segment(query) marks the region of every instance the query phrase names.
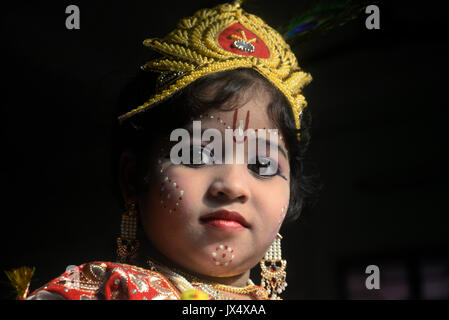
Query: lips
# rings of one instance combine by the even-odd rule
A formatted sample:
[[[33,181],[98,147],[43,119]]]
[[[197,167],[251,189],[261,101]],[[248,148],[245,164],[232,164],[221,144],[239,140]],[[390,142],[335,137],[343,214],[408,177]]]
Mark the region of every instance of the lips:
[[[233,229],[238,228],[249,228],[250,226],[243,216],[237,212],[233,211],[223,210],[219,210],[205,215],[199,218],[201,223],[221,228],[229,228]]]

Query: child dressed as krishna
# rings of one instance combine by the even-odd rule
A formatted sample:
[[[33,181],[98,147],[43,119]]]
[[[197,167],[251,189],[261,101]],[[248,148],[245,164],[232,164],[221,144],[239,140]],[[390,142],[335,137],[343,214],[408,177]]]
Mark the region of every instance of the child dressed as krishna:
[[[311,80],[311,75],[300,68],[293,52],[282,36],[258,17],[244,11],[238,2],[200,10],[190,17],[181,19],[174,30],[164,37],[144,40],[144,44],[155,53],[154,59],[146,63],[120,100],[119,114],[114,137],[114,151],[118,184],[126,210],[122,217],[121,234],[118,238],[118,262],[94,261],[73,268],[23,298],[31,300],[64,299],[78,300],[121,299],[143,300],[172,299],[279,299],[286,286],[286,261],[282,257],[280,228],[286,220],[295,220],[314,193],[313,185],[304,174],[303,161],[309,138],[309,116],[302,90]],[[261,266],[261,285],[256,285],[250,278],[250,269]],[[136,256],[143,257],[141,263],[136,263]],[[312,26],[308,21],[303,27]]]

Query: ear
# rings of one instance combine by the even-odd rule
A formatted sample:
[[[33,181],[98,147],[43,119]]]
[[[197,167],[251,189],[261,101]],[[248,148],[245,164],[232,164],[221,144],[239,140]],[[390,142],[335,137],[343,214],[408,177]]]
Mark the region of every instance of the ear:
[[[120,158],[119,171],[119,182],[122,196],[126,204],[127,203],[132,201],[135,202],[137,197],[137,186],[136,188],[137,179],[136,181],[137,173],[136,158],[134,154],[130,152],[126,151],[122,153]]]

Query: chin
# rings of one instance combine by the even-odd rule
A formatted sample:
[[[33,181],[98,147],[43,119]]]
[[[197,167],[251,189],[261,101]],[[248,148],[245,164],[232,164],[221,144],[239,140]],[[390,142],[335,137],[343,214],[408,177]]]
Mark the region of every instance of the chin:
[[[199,272],[207,276],[221,278],[238,276],[251,269],[248,267],[240,266],[239,268],[228,266],[227,267],[223,266],[213,266],[203,269],[203,272]]]

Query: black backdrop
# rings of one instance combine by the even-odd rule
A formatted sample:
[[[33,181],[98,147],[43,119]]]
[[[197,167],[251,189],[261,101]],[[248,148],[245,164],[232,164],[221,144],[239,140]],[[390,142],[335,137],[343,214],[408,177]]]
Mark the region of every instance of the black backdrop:
[[[420,269],[423,261],[436,261],[440,263],[439,279],[449,279],[446,251],[449,244],[447,195],[446,126],[448,55],[447,30],[442,2],[431,1],[421,2],[390,1],[380,4],[381,30],[366,30],[364,15],[349,24],[295,50],[302,67],[313,75],[314,80],[304,91],[314,118],[311,156],[319,168],[325,186],[318,204],[311,214],[284,228],[283,250],[288,262],[288,288],[284,297],[292,299],[329,299],[354,297],[347,287],[347,273],[364,278],[366,265],[375,264],[382,270],[395,263],[404,267],[398,276],[389,278],[392,284],[405,278],[409,292],[401,298],[424,298]],[[3,92],[1,96],[1,196],[1,270],[25,265],[36,266],[36,273],[31,286],[33,290],[63,272],[67,266],[94,260],[114,260],[115,237],[119,231],[121,209],[112,194],[109,154],[109,137],[115,102],[121,89],[148,57],[148,51],[141,43],[144,38],[164,35],[173,28],[178,19],[220,1],[198,1],[54,2],[37,2],[2,5],[1,36]],[[261,17],[275,27],[297,13],[310,1],[270,1],[249,1],[245,8]],[[65,8],[71,4],[79,5],[81,13],[81,30],[67,30]],[[10,298],[8,286],[2,284],[2,298]]]

